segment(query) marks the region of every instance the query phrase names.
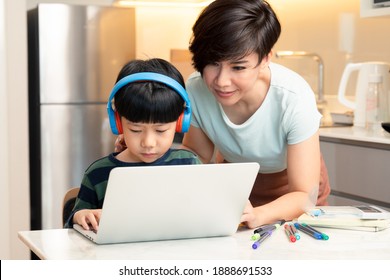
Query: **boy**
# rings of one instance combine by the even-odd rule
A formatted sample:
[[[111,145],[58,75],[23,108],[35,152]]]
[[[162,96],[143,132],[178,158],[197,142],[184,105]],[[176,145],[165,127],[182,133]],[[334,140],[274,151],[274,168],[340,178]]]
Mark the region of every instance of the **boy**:
[[[114,134],[123,134],[126,147],[123,151],[111,154],[94,162],[86,171],[83,178],[79,194],[72,212],[64,227],[72,227],[73,223],[79,224],[86,229],[92,228],[97,231],[110,171],[115,167],[132,166],[170,165],[193,164],[202,164],[197,156],[190,151],[171,148],[176,132],[186,132],[190,124],[191,113],[190,104],[184,86],[183,78],[179,71],[167,61],[155,58],[148,60],[133,60],[126,64],[119,73],[117,81],[110,95],[107,108],[111,127]]]

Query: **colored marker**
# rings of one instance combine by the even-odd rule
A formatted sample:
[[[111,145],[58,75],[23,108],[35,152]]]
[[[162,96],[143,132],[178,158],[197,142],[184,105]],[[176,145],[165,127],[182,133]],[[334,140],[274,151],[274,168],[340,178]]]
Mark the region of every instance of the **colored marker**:
[[[299,240],[300,238],[300,236],[295,227],[294,224],[289,224],[290,228],[292,232],[296,238],[296,240]]]
[[[251,236],[251,240],[255,241],[259,239],[261,236],[259,233],[256,233]]]
[[[286,221],[282,219],[283,220],[279,220],[272,224],[269,224],[263,225],[258,228],[254,230],[254,233],[258,233],[262,231],[265,231],[274,230],[281,225],[283,225]]]
[[[307,230],[313,233],[315,233],[321,235],[321,240],[322,238],[322,234],[319,232],[310,227],[307,226],[307,224],[301,223],[301,225],[300,223],[301,227],[303,227]]]
[[[267,238],[271,236],[272,232],[273,231],[268,231],[264,233],[260,238],[260,239],[253,243],[252,246],[253,249],[257,249]]]
[[[330,239],[329,238],[326,234],[324,234],[321,232],[308,225],[304,223],[301,223],[301,226],[310,231],[313,233],[315,233],[321,235],[321,239],[326,240]]]
[[[295,242],[296,240],[296,239],[290,228],[291,227],[287,224],[284,225],[285,231],[285,232],[288,238],[291,242]]]
[[[314,232],[308,228],[298,223],[294,223],[295,227],[299,230],[312,237],[319,240],[322,239],[322,235],[320,233],[316,232]]]
[[[310,211],[310,215],[315,217],[319,216],[323,214],[323,210],[321,209],[313,209]]]
[[[268,232],[269,231],[273,231],[273,229],[268,229],[270,230],[266,230],[256,233],[255,233],[251,236],[251,240],[255,241],[261,238],[261,236]]]
[[[269,231],[273,231],[279,228],[281,226],[278,224],[274,224],[276,225],[268,225],[265,227],[264,225],[264,227],[260,229],[260,228],[255,230],[254,233],[255,234],[257,233],[261,235],[262,234],[265,232]]]
[[[305,224],[307,223],[302,223],[303,226],[309,229],[314,232],[318,232],[316,233],[321,234],[323,240],[328,240],[329,238],[329,236],[317,230],[309,225]]]

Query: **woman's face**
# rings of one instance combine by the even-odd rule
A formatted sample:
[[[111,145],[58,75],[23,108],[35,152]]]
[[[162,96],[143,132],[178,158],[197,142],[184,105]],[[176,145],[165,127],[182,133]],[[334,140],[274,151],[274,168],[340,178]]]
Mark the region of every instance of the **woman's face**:
[[[223,61],[207,65],[203,71],[203,78],[207,86],[221,105],[226,106],[231,106],[242,100],[249,99],[258,94],[262,86],[261,75],[265,68],[268,71],[268,59],[267,56],[259,65],[258,60],[258,54],[252,53],[236,61]]]

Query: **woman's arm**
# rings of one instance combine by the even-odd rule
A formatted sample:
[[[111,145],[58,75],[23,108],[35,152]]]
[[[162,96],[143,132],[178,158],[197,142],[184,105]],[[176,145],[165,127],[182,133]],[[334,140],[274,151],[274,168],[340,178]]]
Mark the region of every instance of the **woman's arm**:
[[[214,145],[204,132],[199,128],[195,127],[191,125],[188,132],[184,136],[182,144],[182,148],[190,150],[197,154],[203,163],[209,163],[213,157],[214,151]]]
[[[245,209],[242,221],[247,223],[248,228],[258,227],[263,224],[267,224],[279,219],[291,220],[296,218],[304,212],[309,207],[315,205],[317,197],[320,178],[320,153],[319,136],[317,132],[311,137],[303,142],[288,146],[287,154],[287,166],[289,193],[288,193],[269,203],[258,207],[253,208],[249,203]]]

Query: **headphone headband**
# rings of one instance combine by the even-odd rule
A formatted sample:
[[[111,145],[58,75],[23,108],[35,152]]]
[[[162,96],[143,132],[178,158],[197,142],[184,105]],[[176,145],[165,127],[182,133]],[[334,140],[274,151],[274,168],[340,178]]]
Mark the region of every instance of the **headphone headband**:
[[[183,119],[180,125],[180,132],[187,132],[190,126],[191,110],[190,101],[187,93],[183,86],[175,80],[165,75],[157,73],[149,72],[141,72],[126,76],[121,79],[116,83],[111,91],[107,105],[107,109],[109,117],[111,127],[113,134],[119,134],[119,132],[114,115],[116,115],[112,106],[112,101],[116,93],[124,86],[134,82],[143,81],[151,81],[158,82],[164,84],[177,92],[181,96],[185,103]]]

